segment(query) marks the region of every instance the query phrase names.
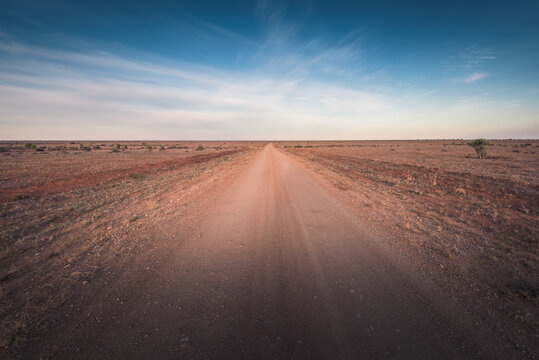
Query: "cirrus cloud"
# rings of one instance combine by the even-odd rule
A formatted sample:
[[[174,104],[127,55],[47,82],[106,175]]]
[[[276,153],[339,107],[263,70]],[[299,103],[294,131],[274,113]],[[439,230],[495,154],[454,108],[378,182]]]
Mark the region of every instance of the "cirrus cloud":
[[[472,83],[477,81],[486,77],[487,75],[486,73],[482,73],[476,72],[467,76],[464,80],[467,83]]]

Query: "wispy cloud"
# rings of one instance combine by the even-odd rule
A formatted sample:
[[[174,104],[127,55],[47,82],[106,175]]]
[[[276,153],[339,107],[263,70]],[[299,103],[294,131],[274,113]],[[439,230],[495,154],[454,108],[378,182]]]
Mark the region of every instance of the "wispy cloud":
[[[0,50],[19,60],[0,60],[0,111],[1,125],[8,127],[16,123],[21,128],[48,122],[51,129],[58,127],[79,128],[85,124],[94,128],[95,137],[104,137],[98,134],[113,134],[110,129],[122,124],[139,129],[140,135],[151,131],[154,137],[202,138],[282,137],[292,123],[300,127],[332,121],[351,121],[384,110],[387,106],[383,95],[292,76],[276,77],[272,74],[262,74],[257,70],[232,73],[185,63],[158,65],[130,60],[108,53],[88,54],[31,47],[13,43],[0,45]]]
[[[308,36],[302,29],[309,16],[309,6],[299,16],[290,16],[290,8],[287,4],[260,0],[254,10],[262,32],[255,35],[238,34],[229,29],[186,14],[180,19],[166,20],[183,22],[179,28],[195,33],[197,39],[211,39],[209,45],[228,40],[233,45],[241,44],[242,66],[224,66],[219,62],[188,62],[148,53],[139,54],[136,49],[118,49],[108,43],[77,47],[73,39],[68,47],[52,36],[48,41],[59,46],[41,47],[22,42],[0,31],[0,138],[9,139],[25,138],[162,139],[193,139],[374,138],[463,137],[461,130],[481,116],[500,119],[502,107],[511,120],[516,112],[527,108],[525,101],[502,99],[468,93],[483,87],[482,82],[469,87],[493,72],[486,65],[498,56],[492,51],[471,47],[451,58],[450,83],[458,95],[451,97],[423,87],[411,78],[396,80],[394,68],[384,66],[384,61],[368,62],[373,50],[365,47],[366,29],[355,29],[340,37],[319,31]]]
[[[488,75],[485,73],[480,73],[476,72],[467,76],[464,80],[464,82],[468,83],[472,83],[477,81],[486,77]]]
[[[191,23],[198,28],[206,29],[218,35],[222,35],[226,37],[234,39],[240,42],[245,45],[253,47],[258,47],[259,43],[235,32],[225,28],[199,18],[189,13],[182,11],[182,16],[186,19]]]
[[[107,52],[88,53],[41,48],[13,42],[0,42],[0,128],[3,139],[38,138],[143,139],[204,139],[363,138],[456,137],[463,136],[454,120],[459,118],[463,125],[487,113],[498,104],[487,98],[462,98],[444,108],[428,108],[430,94],[411,89],[399,93],[369,90],[369,86],[342,84],[332,79],[326,81],[310,74],[321,72],[323,68],[361,57],[354,42],[348,42],[332,47],[318,41],[309,45],[312,59],[300,54],[279,54],[278,59],[289,56],[291,68],[309,70],[292,72],[276,72],[266,64],[252,69],[233,71],[181,62],[158,62],[138,61]],[[520,101],[498,102],[499,108],[513,109],[520,105]],[[436,133],[441,129],[451,128],[454,132]],[[336,69],[331,69],[332,78],[339,76]],[[484,77],[482,73],[474,74],[475,80]]]
[[[514,99],[512,100],[507,100],[502,102],[502,105],[509,108],[513,108],[522,106],[523,99]]]
[[[289,20],[287,16],[288,5],[283,2],[274,2],[267,0],[258,0],[255,9],[255,14],[263,28],[266,37],[265,42],[270,45],[275,46],[282,46],[288,44],[293,40],[301,26],[301,21],[297,19]]]
[[[461,63],[464,68],[471,69],[478,68],[483,66],[489,62],[497,59],[498,55],[494,50],[487,48],[482,48],[475,46],[471,46],[460,52],[459,56]]]
[[[445,60],[442,64],[443,71],[447,74],[449,74],[453,77],[462,77],[462,73],[472,75],[485,73],[485,69],[488,69],[490,65],[498,59],[498,53],[492,49],[476,47],[477,46],[471,46],[459,52],[454,54]],[[470,81],[472,82],[478,80],[478,79]]]
[[[350,81],[350,76],[359,69],[362,61],[361,56],[363,52],[361,41],[364,32],[363,28],[353,29],[340,38],[331,39],[322,32],[315,33],[310,39],[300,38],[299,34],[306,20],[309,16],[311,5],[304,3],[302,10],[302,18],[295,17],[289,20],[287,3],[275,3],[265,0],[258,0],[255,13],[263,29],[264,39],[258,50],[253,56],[253,61],[265,67],[270,71],[283,73],[291,76],[330,75],[335,76],[335,80],[347,77]]]
[[[451,109],[460,112],[468,112],[468,113],[481,111],[485,112],[491,107],[495,105],[495,103],[486,99],[483,97],[472,96],[474,97],[462,97],[458,98],[456,102],[452,105]]]

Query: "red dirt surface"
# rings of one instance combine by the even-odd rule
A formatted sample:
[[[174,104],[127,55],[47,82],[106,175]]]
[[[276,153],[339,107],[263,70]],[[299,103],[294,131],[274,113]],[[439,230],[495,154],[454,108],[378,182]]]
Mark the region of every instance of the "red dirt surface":
[[[539,328],[539,258],[538,254],[539,208],[539,141],[492,141],[487,159],[478,159],[473,149],[463,141],[298,142],[279,143],[282,148],[322,176],[325,182],[349,209],[372,230],[384,237],[396,239],[394,245],[414,258],[422,258],[425,262],[424,269],[428,274],[441,268],[439,283],[456,296],[466,294],[466,306],[482,313],[485,319],[496,315],[513,324],[513,330],[507,325],[495,325],[510,333],[515,347],[522,346],[523,334],[536,334]]]
[[[4,154],[12,157],[0,163],[0,170],[3,175],[0,181],[0,202],[10,201],[16,198],[34,197],[71,190],[76,188],[95,185],[107,181],[124,179],[129,176],[142,176],[163,170],[169,170],[229,154],[239,151],[236,146],[226,146],[226,143],[206,143],[206,150],[195,151],[196,145],[185,143],[165,143],[156,145],[151,143],[122,145],[129,147],[111,155],[112,150],[116,150],[116,144],[104,144],[102,148],[92,152],[81,150],[82,147],[93,148],[82,142],[76,150],[50,150],[41,152],[21,151],[20,146],[4,145],[4,149],[12,149]],[[68,149],[66,145],[48,144],[43,148],[54,149],[61,147]],[[176,150],[175,147],[190,148],[194,153],[187,150]],[[169,148],[165,153],[159,150],[161,146]],[[149,153],[153,149],[159,151],[154,154]],[[54,154],[54,162],[50,163],[52,154]],[[43,160],[47,163],[47,167],[43,166]]]
[[[183,166],[188,166],[193,164],[202,163],[214,158],[237,153],[240,150],[228,150],[215,153],[191,156],[183,159],[172,160],[156,162],[115,170],[103,171],[93,173],[78,175],[73,175],[65,174],[66,177],[53,181],[45,182],[20,188],[16,188],[3,190],[0,194],[0,202],[12,201],[17,198],[35,197],[68,191],[78,188],[91,186],[100,184],[106,181],[116,181],[131,177],[143,176],[152,173],[164,170],[173,170]]]
[[[114,144],[97,151],[66,150],[37,152],[17,144],[5,144],[11,155],[0,155],[3,172],[2,192],[66,180],[64,168],[75,178],[120,172],[118,177],[0,203],[1,227],[0,320],[2,356],[17,358],[153,358],[316,358],[534,358],[537,354],[538,306],[537,302],[538,160],[535,152],[539,142],[496,142],[486,160],[473,159],[474,151],[461,141],[430,142],[283,142],[263,147],[263,143],[203,143],[206,150],[174,149],[148,152],[147,145],[131,142],[125,152],[113,153]],[[50,149],[58,144],[41,144]]]

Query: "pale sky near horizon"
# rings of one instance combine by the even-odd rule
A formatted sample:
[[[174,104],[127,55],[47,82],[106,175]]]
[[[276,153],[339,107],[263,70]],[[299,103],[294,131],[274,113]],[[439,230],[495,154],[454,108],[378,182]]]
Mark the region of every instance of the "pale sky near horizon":
[[[364,2],[308,0],[294,1],[156,1],[150,2],[136,1],[0,0],[0,140],[99,139],[147,140],[384,139],[455,138],[539,138],[539,1],[390,1]]]

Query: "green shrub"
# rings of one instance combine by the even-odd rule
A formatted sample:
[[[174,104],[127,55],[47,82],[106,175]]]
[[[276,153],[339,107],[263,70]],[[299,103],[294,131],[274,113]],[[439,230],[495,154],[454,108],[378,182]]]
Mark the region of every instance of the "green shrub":
[[[31,149],[35,149],[36,147],[36,145],[32,143],[26,143],[25,146],[26,148]]]
[[[195,149],[197,151],[203,151],[204,149],[203,145],[199,144]]]
[[[475,149],[476,152],[478,156],[478,158],[485,158],[487,154],[487,147],[490,145],[487,140],[480,138],[482,139],[478,139],[468,142],[467,144]]]

